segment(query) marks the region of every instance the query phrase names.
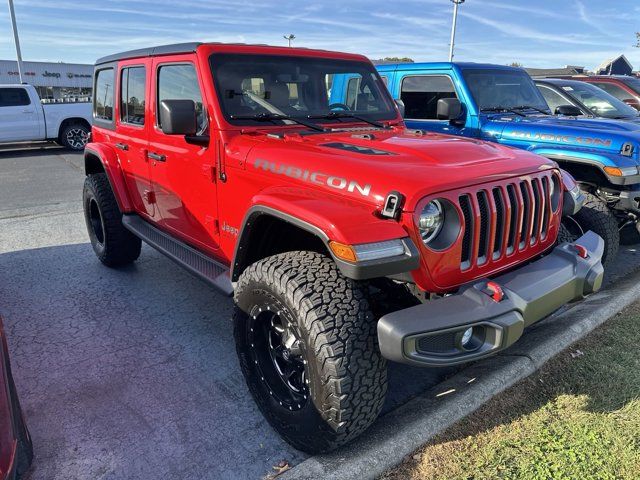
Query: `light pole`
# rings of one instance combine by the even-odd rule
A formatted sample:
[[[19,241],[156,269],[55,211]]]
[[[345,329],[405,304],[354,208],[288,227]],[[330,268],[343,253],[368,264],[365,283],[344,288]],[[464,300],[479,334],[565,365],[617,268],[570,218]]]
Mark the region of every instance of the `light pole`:
[[[291,47],[292,45],[292,41],[297,37],[293,34],[290,34],[282,36],[288,41],[288,47]]]
[[[13,0],[8,0],[9,9],[11,18],[14,38],[16,51],[17,55],[17,60],[19,79],[20,83],[23,83],[22,68],[22,58],[17,27],[14,8],[13,4]]]
[[[453,16],[451,34],[450,47],[449,58],[449,62],[453,61],[456,26],[457,21],[458,7],[461,4],[465,2],[465,0],[450,0],[454,5],[454,9]]]

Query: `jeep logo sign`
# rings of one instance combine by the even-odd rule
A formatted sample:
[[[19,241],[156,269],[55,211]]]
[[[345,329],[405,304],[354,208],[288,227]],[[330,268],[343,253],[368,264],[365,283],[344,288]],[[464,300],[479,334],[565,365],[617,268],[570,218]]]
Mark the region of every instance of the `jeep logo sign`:
[[[283,175],[319,185],[325,185],[338,190],[346,190],[349,192],[357,192],[364,196],[369,196],[371,189],[371,184],[361,185],[353,180],[349,180],[345,178],[326,174],[319,172],[311,172],[308,170],[303,170],[297,167],[280,164],[261,159],[256,159],[254,163],[254,167],[266,171],[270,171],[275,174]]]

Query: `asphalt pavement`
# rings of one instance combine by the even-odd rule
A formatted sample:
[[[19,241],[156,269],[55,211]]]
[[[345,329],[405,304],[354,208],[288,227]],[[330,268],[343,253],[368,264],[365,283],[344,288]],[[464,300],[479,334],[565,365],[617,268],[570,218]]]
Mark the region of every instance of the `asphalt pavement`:
[[[283,460],[295,465],[308,457],[284,443],[264,420],[251,399],[237,363],[230,319],[233,303],[146,245],[139,260],[132,266],[114,271],[99,264],[88,242],[81,206],[81,192],[84,179],[82,155],[54,147],[0,151],[0,309],[8,338],[15,380],[34,443],[35,459],[27,480],[190,478],[207,479],[257,479],[274,472],[272,467]],[[453,374],[453,369],[429,370],[392,365],[386,413]]]

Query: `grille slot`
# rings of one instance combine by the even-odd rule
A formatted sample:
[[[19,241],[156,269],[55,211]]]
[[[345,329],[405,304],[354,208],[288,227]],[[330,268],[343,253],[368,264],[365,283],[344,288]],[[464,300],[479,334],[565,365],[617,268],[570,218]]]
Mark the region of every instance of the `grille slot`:
[[[480,213],[480,234],[478,250],[478,264],[484,264],[487,260],[487,256],[490,219],[490,212],[485,190],[477,193],[478,206]]]
[[[522,224],[520,232],[520,239],[519,248],[522,249],[526,246],[527,238],[531,231],[531,199],[529,195],[529,191],[525,182],[520,182],[519,186],[522,197],[523,203],[523,217]]]
[[[468,268],[470,265],[472,241],[473,229],[473,222],[472,209],[469,195],[464,195],[459,197],[459,201],[464,219],[464,231],[462,243],[462,248],[461,261],[463,268]]]
[[[499,187],[492,190],[494,202],[496,207],[496,228],[494,244],[492,252],[494,260],[499,257],[503,247],[502,244],[506,219],[504,202],[503,199],[503,195]]]
[[[512,254],[517,251],[521,252],[547,239],[549,227],[552,216],[550,198],[550,181],[549,173],[522,178],[486,189],[482,188],[459,195],[458,199],[463,218],[463,228],[460,270],[467,270],[475,266],[483,266],[489,263],[501,261],[504,256]]]

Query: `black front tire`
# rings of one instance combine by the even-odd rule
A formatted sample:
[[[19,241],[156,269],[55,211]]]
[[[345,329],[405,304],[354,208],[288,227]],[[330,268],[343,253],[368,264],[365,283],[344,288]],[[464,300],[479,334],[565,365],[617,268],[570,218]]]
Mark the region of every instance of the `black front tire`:
[[[387,384],[386,362],[380,353],[377,342],[376,325],[364,286],[343,276],[330,258],[314,252],[297,251],[272,256],[257,262],[242,273],[235,290],[234,333],[239,361],[249,389],[260,410],[271,425],[289,443],[297,449],[313,454],[333,450],[361,434],[378,417],[385,399]],[[284,333],[274,335],[266,322],[274,327],[274,318],[281,332],[285,332],[292,347],[287,357],[297,363],[298,373],[291,377],[278,375],[284,368],[273,360],[272,338],[285,338]],[[299,378],[295,382],[284,379]]]
[[[565,236],[565,241],[573,241],[585,233],[590,230],[602,237],[604,241],[605,246],[602,263],[605,268],[609,267],[614,260],[618,252],[620,240],[618,221],[606,204],[596,196],[590,193],[584,192],[586,199],[584,205],[577,214],[571,217],[563,218],[564,234],[561,229],[560,236]]]
[[[83,195],[83,202],[85,219],[92,247],[96,255],[102,263],[110,267],[116,267],[132,263],[139,257],[141,250],[141,240],[124,227],[122,223],[122,215],[112,190],[106,173],[87,175],[85,181]]]

